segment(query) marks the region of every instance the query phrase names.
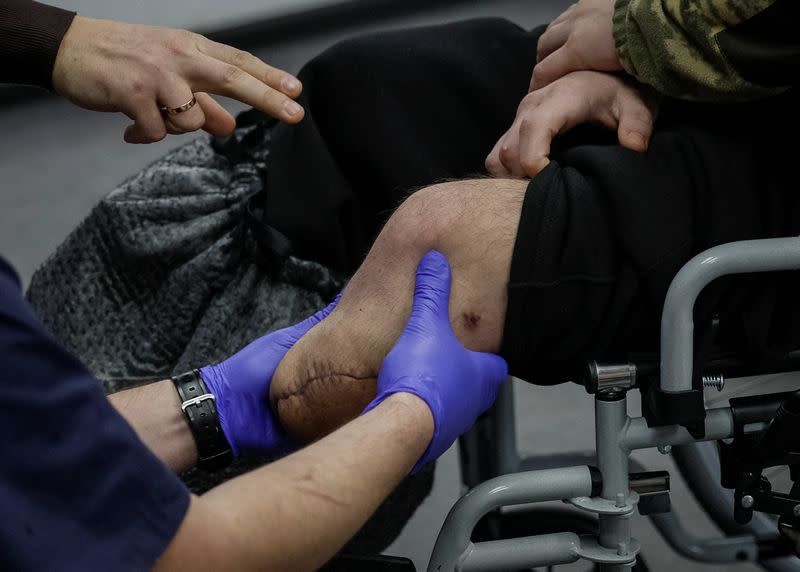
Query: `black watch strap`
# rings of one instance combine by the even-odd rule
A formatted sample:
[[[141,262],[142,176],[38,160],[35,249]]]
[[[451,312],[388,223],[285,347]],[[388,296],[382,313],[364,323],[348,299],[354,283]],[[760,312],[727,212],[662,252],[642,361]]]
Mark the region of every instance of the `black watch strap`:
[[[220,424],[214,396],[209,393],[199,371],[193,370],[172,378],[182,403],[181,407],[186,417],[198,449],[198,468],[210,471],[218,470],[230,464],[232,457],[231,449]]]

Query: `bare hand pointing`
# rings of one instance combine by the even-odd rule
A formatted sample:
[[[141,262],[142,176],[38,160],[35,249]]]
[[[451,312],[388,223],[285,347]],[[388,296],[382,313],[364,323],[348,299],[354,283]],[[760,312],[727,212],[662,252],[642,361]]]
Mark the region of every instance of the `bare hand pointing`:
[[[234,98],[287,123],[297,123],[304,117],[304,110],[293,99],[300,95],[303,87],[293,75],[266,64],[251,54],[187,31],[76,17],[63,40],[54,66],[53,83],[56,91],[78,105],[91,110],[124,113],[135,122],[125,130],[125,141],[132,143],[148,143],[162,140],[167,133],[178,134],[203,129],[215,135],[228,134],[235,128],[235,120],[207,92]],[[172,116],[162,109],[182,106],[189,108]]]

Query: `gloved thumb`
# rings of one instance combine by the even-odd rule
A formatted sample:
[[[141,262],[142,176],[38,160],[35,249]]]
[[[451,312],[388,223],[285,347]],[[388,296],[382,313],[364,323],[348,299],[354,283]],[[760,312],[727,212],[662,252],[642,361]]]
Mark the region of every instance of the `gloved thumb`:
[[[340,300],[342,294],[340,292],[333,301],[325,308],[299,323],[292,326],[285,331],[284,329],[286,341],[292,345],[305,335],[310,330],[329,316],[337,306]]]
[[[342,296],[342,292],[339,292],[333,301],[325,308],[319,311],[308,319],[305,321],[311,323],[312,326],[318,324],[330,315],[337,306]]]
[[[441,253],[435,250],[430,250],[422,259],[417,270],[413,304],[410,318],[406,330],[421,332],[430,331],[432,325],[435,325],[442,320],[449,325],[449,303],[451,284],[451,270],[447,258]]]

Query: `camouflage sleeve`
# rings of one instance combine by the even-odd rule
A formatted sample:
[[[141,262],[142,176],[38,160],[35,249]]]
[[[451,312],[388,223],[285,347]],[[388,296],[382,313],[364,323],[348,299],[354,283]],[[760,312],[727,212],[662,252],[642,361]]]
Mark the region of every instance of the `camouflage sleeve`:
[[[739,101],[760,98],[781,93],[793,85],[800,62],[800,51],[796,19],[787,19],[797,13],[798,0],[680,0],[616,0],[614,19],[614,36],[621,62],[626,71],[665,95],[686,99],[720,101]]]

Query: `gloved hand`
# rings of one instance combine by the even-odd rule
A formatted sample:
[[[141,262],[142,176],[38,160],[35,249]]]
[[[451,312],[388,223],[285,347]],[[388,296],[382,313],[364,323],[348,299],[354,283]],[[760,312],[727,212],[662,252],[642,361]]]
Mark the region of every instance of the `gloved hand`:
[[[250,454],[275,454],[289,450],[292,444],[282,432],[270,408],[268,396],[271,380],[278,365],[290,348],[312,328],[326,318],[336,306],[339,300],[338,296],[330,305],[299,324],[271,333],[253,342],[223,362],[200,369],[200,373],[210,393],[214,395],[221,426],[235,456]]]
[[[452,330],[449,317],[449,303],[451,280],[450,266],[445,256],[437,251],[430,251],[422,260],[417,271],[413,308],[405,330],[383,363],[378,376],[378,395],[365,411],[371,410],[392,394],[403,392],[415,394],[428,404],[434,419],[434,432],[431,443],[412,471],[414,473],[443,454],[495,401],[499,387],[508,376],[507,363],[500,356],[470,351],[462,346]]]

